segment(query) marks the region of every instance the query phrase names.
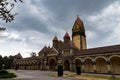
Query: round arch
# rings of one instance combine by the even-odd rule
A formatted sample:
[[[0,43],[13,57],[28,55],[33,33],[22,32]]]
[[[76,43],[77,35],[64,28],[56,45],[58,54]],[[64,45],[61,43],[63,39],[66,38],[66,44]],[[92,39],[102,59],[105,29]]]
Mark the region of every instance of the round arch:
[[[118,56],[114,56],[110,57],[110,66],[111,72],[116,74],[120,74],[120,57]]]
[[[85,57],[83,60],[84,63],[86,59],[90,59],[93,63],[94,60],[90,57]]]
[[[64,63],[64,70],[69,71],[70,69],[70,61],[69,60],[65,60]]]
[[[80,58],[76,58],[74,61],[75,64],[74,65],[75,69],[74,69],[76,72],[77,67],[80,67],[82,71],[82,62]]]
[[[75,63],[76,60],[80,60],[82,63],[82,59],[78,57],[74,59],[73,62]]]
[[[87,72],[93,72],[94,71],[93,68],[93,63],[92,59],[88,58],[87,57],[84,61],[84,71]]]
[[[99,58],[103,58],[106,62],[108,60],[103,56],[97,56],[94,61],[95,61]]]
[[[120,59],[120,55],[113,55],[109,57],[108,60],[110,61],[111,58],[115,57],[119,57]]]
[[[101,73],[107,73],[108,72],[107,67],[107,62],[105,58],[103,57],[98,57],[95,59],[96,63],[96,72]]]
[[[75,67],[82,67],[82,63],[80,59],[76,59],[75,62]]]
[[[56,62],[55,59],[50,59],[49,62],[49,70],[53,70],[54,71],[56,66]]]

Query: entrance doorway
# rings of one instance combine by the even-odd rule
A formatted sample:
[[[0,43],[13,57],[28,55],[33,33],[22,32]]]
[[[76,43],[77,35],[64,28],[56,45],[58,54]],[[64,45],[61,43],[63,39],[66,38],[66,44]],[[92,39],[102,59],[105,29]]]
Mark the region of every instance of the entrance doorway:
[[[49,69],[54,71],[55,69],[56,63],[54,59],[51,59],[49,63]]]
[[[64,63],[64,70],[69,71],[70,69],[70,64],[68,60],[67,59]]]

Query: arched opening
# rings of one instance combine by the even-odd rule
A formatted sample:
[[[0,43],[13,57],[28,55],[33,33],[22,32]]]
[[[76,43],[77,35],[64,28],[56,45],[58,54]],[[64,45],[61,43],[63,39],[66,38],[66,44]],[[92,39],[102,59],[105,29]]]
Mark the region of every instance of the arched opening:
[[[41,69],[41,62],[39,62],[38,67],[38,69]]]
[[[54,59],[51,59],[49,63],[49,69],[51,70],[55,70],[56,63]]]
[[[91,59],[86,59],[84,62],[84,71],[87,72],[93,72],[93,63]]]
[[[75,62],[75,67],[82,67],[81,61],[78,59],[76,59]]]
[[[96,72],[101,73],[107,73],[108,72],[107,67],[107,63],[104,58],[97,58],[96,61]]]
[[[110,60],[110,65],[112,74],[113,73],[120,74],[120,57],[112,57]]]
[[[67,59],[64,63],[64,70],[69,71],[70,69],[70,64],[68,60]]]
[[[78,66],[79,67],[80,67],[82,71],[82,64],[80,59],[76,59],[75,62],[75,71],[78,71],[76,70]]]
[[[26,65],[25,63],[24,68],[26,71]]]

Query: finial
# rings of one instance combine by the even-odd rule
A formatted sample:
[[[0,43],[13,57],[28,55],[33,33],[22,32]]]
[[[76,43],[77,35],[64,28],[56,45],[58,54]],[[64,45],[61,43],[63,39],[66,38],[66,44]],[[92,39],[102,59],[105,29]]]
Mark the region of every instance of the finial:
[[[50,44],[49,42],[49,46],[50,48]]]
[[[53,33],[56,35],[54,36],[57,36],[57,32]]]
[[[78,17],[79,17],[78,13],[77,16]]]
[[[66,28],[66,32],[68,32],[68,28]]]

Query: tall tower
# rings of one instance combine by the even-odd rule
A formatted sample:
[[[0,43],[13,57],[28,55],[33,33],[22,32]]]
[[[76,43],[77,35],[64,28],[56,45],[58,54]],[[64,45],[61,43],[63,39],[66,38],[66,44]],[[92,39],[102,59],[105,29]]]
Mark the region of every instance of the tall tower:
[[[72,41],[79,50],[82,50],[87,48],[86,43],[86,38],[84,25],[82,20],[78,17],[76,18],[78,19],[76,19],[72,29]]]
[[[70,41],[70,37],[68,33],[69,32],[66,32],[63,38],[64,39],[64,43],[66,43]]]
[[[57,36],[55,36],[52,41],[53,41],[53,47],[57,48],[58,44],[58,40]]]

